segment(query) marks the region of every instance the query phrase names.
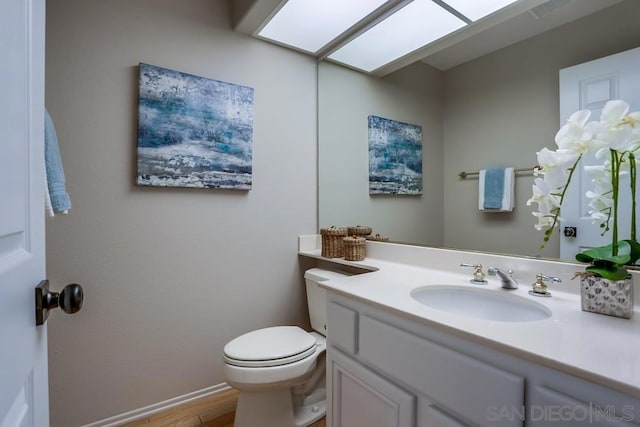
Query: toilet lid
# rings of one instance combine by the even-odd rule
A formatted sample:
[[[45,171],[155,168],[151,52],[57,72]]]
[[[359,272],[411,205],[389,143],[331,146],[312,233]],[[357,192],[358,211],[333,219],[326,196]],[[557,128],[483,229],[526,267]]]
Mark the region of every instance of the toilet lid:
[[[253,331],[237,337],[224,346],[224,358],[227,363],[238,366],[257,367],[278,366],[304,359],[315,352],[316,340],[311,334],[296,326],[278,326]]]

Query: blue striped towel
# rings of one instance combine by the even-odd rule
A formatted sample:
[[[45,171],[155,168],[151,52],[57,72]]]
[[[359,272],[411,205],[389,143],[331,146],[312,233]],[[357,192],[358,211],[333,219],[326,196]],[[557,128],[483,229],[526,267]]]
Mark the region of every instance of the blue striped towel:
[[[44,129],[45,151],[45,163],[47,186],[49,196],[52,210],[55,213],[67,213],[71,206],[71,201],[65,185],[65,177],[61,159],[57,136],[53,122],[48,112],[45,109],[45,124]]]

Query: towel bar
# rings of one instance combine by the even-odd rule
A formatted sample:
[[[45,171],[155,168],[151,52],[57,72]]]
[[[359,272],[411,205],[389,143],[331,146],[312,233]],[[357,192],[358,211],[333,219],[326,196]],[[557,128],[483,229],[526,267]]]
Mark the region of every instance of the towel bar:
[[[527,172],[531,173],[532,174],[535,169],[540,169],[540,166],[537,166],[537,165],[530,168],[524,168],[514,169],[514,172],[518,173]],[[479,172],[467,172],[463,171],[458,174],[458,176],[462,179],[466,179],[467,177],[472,176],[479,175]]]

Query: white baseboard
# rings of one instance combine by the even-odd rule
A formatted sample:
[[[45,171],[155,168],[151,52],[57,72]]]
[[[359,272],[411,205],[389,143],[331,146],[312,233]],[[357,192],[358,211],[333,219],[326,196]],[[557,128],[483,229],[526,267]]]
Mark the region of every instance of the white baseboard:
[[[81,427],[117,427],[140,419],[190,402],[198,399],[227,391],[232,388],[224,382],[201,390],[196,391],[147,406],[85,425]]]

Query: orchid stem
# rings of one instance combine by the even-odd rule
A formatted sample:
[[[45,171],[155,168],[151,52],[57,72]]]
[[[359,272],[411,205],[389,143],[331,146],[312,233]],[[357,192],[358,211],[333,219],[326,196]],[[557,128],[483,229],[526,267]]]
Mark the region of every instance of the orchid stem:
[[[613,219],[612,242],[612,255],[615,256],[618,254],[618,206],[619,184],[620,158],[616,150],[610,149],[612,174],[613,200]]]
[[[582,154],[581,153],[575,162],[569,170],[569,175],[566,182],[567,182],[560,196],[559,206],[561,206],[564,200],[564,198],[576,168],[582,158]],[[557,223],[560,212],[560,208],[558,208],[554,215],[553,222],[550,228],[550,230],[554,229]]]
[[[636,184],[636,167],[635,156],[633,152],[629,152],[628,157],[630,164],[630,176],[631,198],[632,202],[631,217],[631,234],[630,238],[632,241],[636,241]]]

